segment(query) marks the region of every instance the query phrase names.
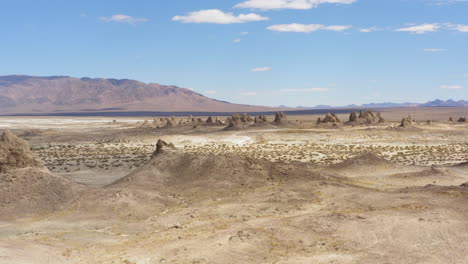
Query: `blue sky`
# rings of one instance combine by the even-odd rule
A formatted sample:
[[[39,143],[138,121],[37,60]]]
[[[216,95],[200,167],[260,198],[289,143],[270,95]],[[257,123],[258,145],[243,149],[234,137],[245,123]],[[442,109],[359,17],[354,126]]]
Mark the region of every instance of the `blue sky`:
[[[0,75],[21,74],[45,76],[62,75],[81,77],[125,78],[191,88],[198,92],[214,98],[239,103],[266,105],[312,106],[320,104],[339,105],[389,101],[398,102],[410,101],[423,102],[434,99],[468,99],[468,0],[220,0],[86,0],[74,1],[52,0],[0,0]]]

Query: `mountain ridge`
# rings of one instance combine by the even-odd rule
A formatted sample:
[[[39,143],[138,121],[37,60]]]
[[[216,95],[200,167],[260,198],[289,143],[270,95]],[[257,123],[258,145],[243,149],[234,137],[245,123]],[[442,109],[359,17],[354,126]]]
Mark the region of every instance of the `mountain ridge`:
[[[88,110],[105,111],[206,111],[216,112],[231,111],[267,111],[275,108],[269,107],[235,104],[210,98],[186,88],[170,85],[163,85],[155,83],[145,83],[131,79],[79,78],[64,76],[50,76],[46,77],[22,75],[0,76],[0,113],[40,113],[84,111]]]
[[[302,106],[294,107],[288,107],[291,109],[336,109],[359,108],[400,108],[423,107],[468,107],[468,101],[464,100],[460,100],[456,101],[452,99],[444,100],[437,99],[424,103],[416,103],[412,102],[396,103],[391,102],[375,103],[371,103],[359,105],[353,104],[342,106],[319,105],[312,107],[306,107]],[[287,107],[286,105],[281,107]]]

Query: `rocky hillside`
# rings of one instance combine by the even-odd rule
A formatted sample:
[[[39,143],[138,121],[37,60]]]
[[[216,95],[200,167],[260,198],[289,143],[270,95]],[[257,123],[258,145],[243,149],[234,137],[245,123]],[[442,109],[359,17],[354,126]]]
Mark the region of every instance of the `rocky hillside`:
[[[0,76],[0,114],[11,113],[42,113],[88,111],[204,111],[208,112],[241,111],[265,111],[269,108],[253,106],[233,104],[212,99],[187,89],[174,86],[167,86],[153,83],[148,84],[132,80],[77,78],[61,76],[47,77],[15,76]]]

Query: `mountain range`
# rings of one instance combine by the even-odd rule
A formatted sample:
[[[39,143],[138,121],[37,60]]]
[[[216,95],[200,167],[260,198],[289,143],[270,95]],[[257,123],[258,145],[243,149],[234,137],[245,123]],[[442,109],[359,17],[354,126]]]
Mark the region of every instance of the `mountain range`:
[[[152,83],[148,84],[133,80],[78,78],[63,76],[41,77],[18,75],[0,76],[0,114],[35,113],[78,112],[95,111],[163,111],[170,112],[183,111],[206,112],[223,112],[240,111],[244,112],[261,111],[270,111],[274,108],[235,104],[209,98],[191,90],[174,86],[169,86]]]
[[[417,107],[468,107],[468,101],[464,100],[455,101],[451,99],[444,101],[445,100],[436,99],[436,100],[423,103],[416,103],[412,102],[398,103],[387,102],[381,103],[373,103],[358,105],[354,104],[343,106],[317,105],[319,106],[310,107],[298,106],[293,109],[343,109],[370,108],[368,109],[377,108],[394,108]],[[284,108],[287,108],[287,106],[280,106]]]
[[[468,107],[468,101],[436,100],[425,103],[374,103],[359,105],[350,105],[339,107],[324,105],[312,107],[297,107],[293,108],[285,106],[275,107],[269,107],[235,104],[210,98],[195,92],[189,89],[152,83],[145,83],[129,79],[78,78],[63,76],[42,77],[19,75],[12,75],[8,76],[0,76],[0,114],[6,115],[11,114],[32,114],[106,112],[239,112],[270,112],[280,110],[337,109],[418,107]]]

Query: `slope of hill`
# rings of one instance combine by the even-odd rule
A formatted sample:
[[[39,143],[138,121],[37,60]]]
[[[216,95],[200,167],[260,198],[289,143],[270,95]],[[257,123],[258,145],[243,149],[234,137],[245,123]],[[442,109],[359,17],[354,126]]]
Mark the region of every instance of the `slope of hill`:
[[[209,98],[188,89],[152,83],[148,84],[132,80],[77,78],[63,76],[41,77],[15,75],[11,76],[0,76],[0,114],[17,113],[41,113],[87,111],[204,111],[218,112],[239,111],[263,111],[273,109],[267,107],[233,104]]]

